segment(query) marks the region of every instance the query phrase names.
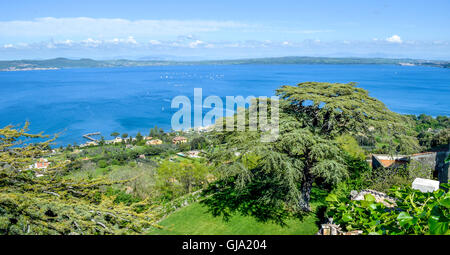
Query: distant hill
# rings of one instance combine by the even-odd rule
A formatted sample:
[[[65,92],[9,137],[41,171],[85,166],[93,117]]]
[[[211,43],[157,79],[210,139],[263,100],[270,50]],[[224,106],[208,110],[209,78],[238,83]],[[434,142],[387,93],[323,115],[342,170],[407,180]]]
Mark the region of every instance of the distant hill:
[[[26,60],[0,61],[0,71],[7,71],[35,70],[46,69],[71,68],[88,68],[111,67],[151,66],[174,65],[233,65],[256,64],[262,64],[266,65],[271,64],[365,64],[416,65],[422,65],[446,68],[450,68],[450,62],[446,61],[407,59],[371,58],[338,58],[316,57],[277,57],[275,58],[256,58],[229,60],[214,60],[192,61],[147,60],[129,60],[125,59],[113,60],[74,59],[60,58],[44,60]]]

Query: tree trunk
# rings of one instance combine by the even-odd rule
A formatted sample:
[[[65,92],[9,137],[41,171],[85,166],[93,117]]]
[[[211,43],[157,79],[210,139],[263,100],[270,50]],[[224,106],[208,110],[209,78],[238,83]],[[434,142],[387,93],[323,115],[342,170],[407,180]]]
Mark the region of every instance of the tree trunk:
[[[309,205],[310,199],[310,195],[313,182],[314,181],[312,177],[308,173],[305,177],[305,180],[302,186],[302,192],[301,196],[300,205],[301,209],[305,211],[310,212],[311,210],[310,203]]]

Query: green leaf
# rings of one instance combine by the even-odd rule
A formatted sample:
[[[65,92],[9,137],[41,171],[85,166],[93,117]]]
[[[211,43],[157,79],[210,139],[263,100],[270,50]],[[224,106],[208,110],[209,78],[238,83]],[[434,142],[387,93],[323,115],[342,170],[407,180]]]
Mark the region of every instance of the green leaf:
[[[447,208],[450,208],[450,193],[447,193],[445,197],[439,202],[439,204]]]
[[[342,219],[344,222],[348,222],[354,219],[348,214],[344,214],[342,217]]]
[[[397,220],[402,227],[410,223],[413,219],[413,217],[409,215],[410,214],[406,212],[402,212],[398,215]]]
[[[450,219],[446,218],[440,207],[435,206],[432,210],[431,215],[428,221],[429,229],[431,230],[429,230],[431,234],[437,234],[441,235],[446,233],[448,231]]]
[[[441,217],[435,216],[434,215],[430,217],[428,222],[431,235],[432,234],[437,234],[439,235],[446,234],[449,228],[449,219],[445,218],[445,216],[443,220]]]
[[[329,194],[325,199],[326,202],[337,202],[338,200],[337,196],[335,195],[337,194]]]
[[[375,202],[376,200],[374,196],[370,194],[366,194],[365,196],[364,194],[364,200],[368,202]]]
[[[370,209],[375,210],[377,209],[377,204],[375,203],[371,203],[369,206]]]

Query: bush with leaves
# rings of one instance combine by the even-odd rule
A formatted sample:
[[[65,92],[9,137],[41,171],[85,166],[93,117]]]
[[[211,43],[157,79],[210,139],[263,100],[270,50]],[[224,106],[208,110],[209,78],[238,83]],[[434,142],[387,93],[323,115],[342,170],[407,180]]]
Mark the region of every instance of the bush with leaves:
[[[395,167],[386,168],[382,167],[374,169],[370,169],[362,174],[360,180],[365,183],[366,187],[375,190],[382,192],[388,192],[393,186],[404,187],[409,186],[416,178],[420,178],[433,179],[433,169],[426,164],[424,164],[418,161],[411,161],[406,165]]]
[[[370,171],[367,171],[362,174],[362,179],[365,183],[367,188],[368,188],[382,192],[386,192],[390,190],[393,186],[405,187],[411,184],[413,180],[409,175],[408,169],[405,165],[401,167],[393,168],[384,168],[370,169]]]
[[[99,160],[97,163],[98,167],[100,168],[104,168],[108,167],[108,163],[104,160]]]
[[[161,163],[157,170],[156,180],[157,178],[156,188],[161,192],[163,200],[170,200],[175,198],[192,192],[204,187],[208,184],[208,176],[211,172],[208,166],[195,160],[184,160],[177,162],[166,160]]]
[[[338,144],[344,151],[348,153],[349,156],[355,159],[365,160],[365,155],[364,151],[358,144],[357,140],[352,136],[348,134],[344,134],[339,136],[335,139]]]
[[[333,219],[333,222],[343,227],[345,231],[357,230],[361,230],[366,234],[402,235],[411,234],[450,234],[449,226],[450,220],[450,194],[444,190],[440,189],[434,192],[425,193],[406,187],[404,188],[393,188],[388,194],[395,199],[396,206],[392,208],[382,203],[377,203],[374,196],[370,194],[366,194],[364,200],[355,201],[350,199],[345,196],[338,196],[332,193],[326,199],[328,206],[326,216]],[[448,189],[448,185],[444,184],[444,188]]]
[[[209,144],[207,140],[204,136],[200,136],[193,138],[190,142],[190,148],[193,150],[203,149],[207,148],[208,144]]]
[[[428,129],[439,130],[443,129],[450,128],[450,117],[446,116],[436,116],[438,117],[434,118],[431,116],[424,114],[420,114],[419,116],[412,115],[408,115],[415,121],[416,125],[415,129],[419,132],[423,131],[427,131]]]

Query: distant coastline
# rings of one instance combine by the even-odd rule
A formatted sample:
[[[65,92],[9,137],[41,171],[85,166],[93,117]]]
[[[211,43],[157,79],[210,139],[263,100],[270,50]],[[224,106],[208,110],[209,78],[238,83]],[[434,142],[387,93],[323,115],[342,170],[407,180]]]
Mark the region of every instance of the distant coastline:
[[[46,68],[36,67],[28,67],[24,68],[8,67],[10,68],[2,69],[0,71],[7,72],[27,71],[45,70],[58,70],[61,68],[53,67]]]
[[[429,60],[407,59],[371,58],[337,58],[315,57],[275,57],[273,58],[257,58],[229,60],[214,60],[192,61],[171,61],[167,60],[161,61],[151,60],[153,61],[129,60],[124,59],[118,60],[69,59],[65,58],[60,58],[44,60],[22,60],[0,61],[0,71],[22,71],[45,70],[56,70],[64,68],[81,68],[122,67],[151,66],[186,65],[235,65],[258,64],[264,65],[279,64],[332,64],[337,65],[341,64],[354,65],[390,65],[413,66],[427,66],[445,68],[450,68],[450,61]]]

